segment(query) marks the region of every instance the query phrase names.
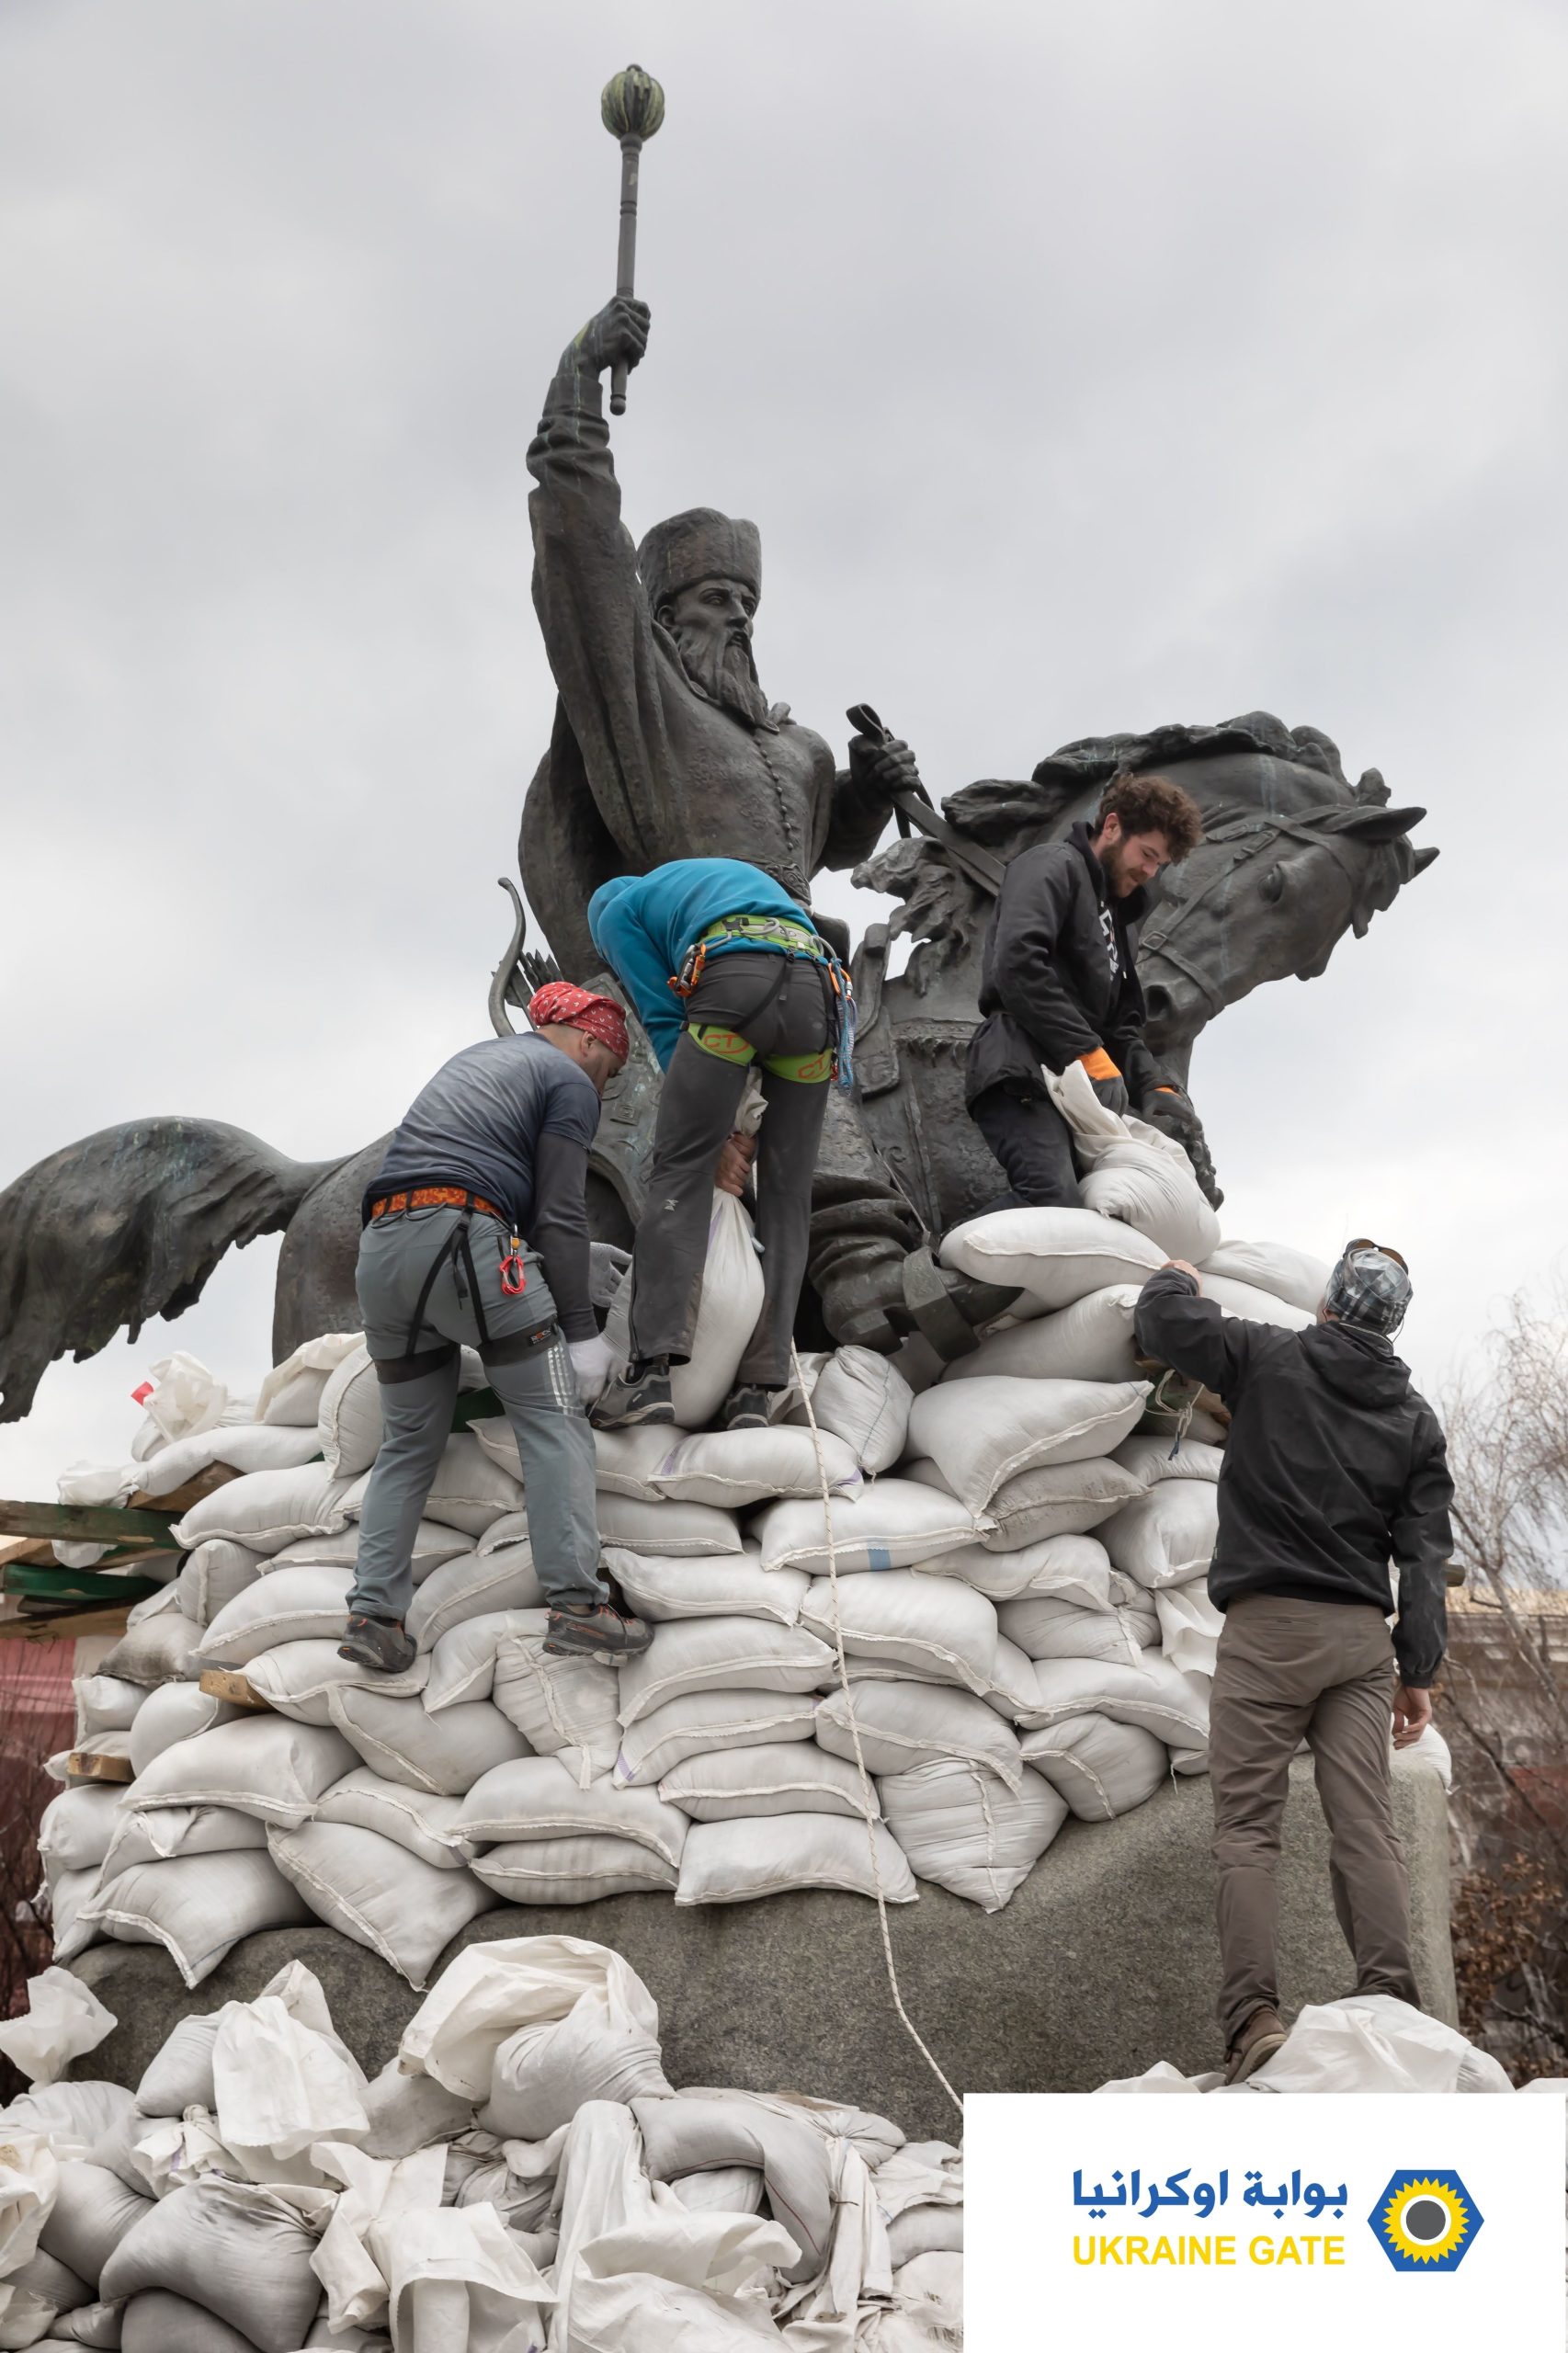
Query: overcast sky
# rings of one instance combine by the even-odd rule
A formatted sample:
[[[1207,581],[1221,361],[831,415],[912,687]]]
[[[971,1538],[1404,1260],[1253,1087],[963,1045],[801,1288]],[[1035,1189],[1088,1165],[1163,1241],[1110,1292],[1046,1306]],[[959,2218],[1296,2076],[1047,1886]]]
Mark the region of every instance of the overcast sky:
[[[1192,1071],[1235,1233],[1331,1252],[1353,1230],[1405,1245],[1418,1286],[1407,1348],[1423,1382],[1437,1387],[1515,1286],[1542,1282],[1563,1245],[1563,713],[1568,18],[1524,0],[603,0],[574,9],[496,0],[0,0],[0,748],[6,781],[2,1183],[76,1136],[154,1112],[233,1120],[302,1159],[348,1153],[387,1128],[445,1055],[483,1034],[523,789],[550,732],[553,693],[531,616],[525,452],[560,347],[613,289],[619,156],[597,119],[599,86],[633,55],[665,83],[668,119],[644,161],[638,282],[654,323],[614,445],[633,530],[693,502],[755,517],[767,570],[756,648],[764,686],[841,747],[845,706],[866,697],[915,745],[932,790],[1014,774],[1073,736],[1264,708],[1334,735],[1351,775],[1376,764],[1443,856],[1317,983],[1261,989],[1200,1041]],[[225,1262],[197,1310],[45,1378],[32,1420],[0,1432],[0,1492],[46,1494],[64,1461],[121,1458],[137,1416],[126,1392],[172,1346],[248,1389],[267,1366],[274,1241]],[[878,913],[843,880],[824,904]]]

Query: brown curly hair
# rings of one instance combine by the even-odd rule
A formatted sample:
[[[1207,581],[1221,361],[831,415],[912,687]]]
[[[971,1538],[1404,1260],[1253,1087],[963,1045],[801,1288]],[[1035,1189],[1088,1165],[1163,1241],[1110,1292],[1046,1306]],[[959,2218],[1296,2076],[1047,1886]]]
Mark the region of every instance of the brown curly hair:
[[[1182,788],[1158,773],[1124,772],[1113,778],[1103,795],[1096,820],[1096,832],[1110,813],[1119,816],[1124,835],[1162,832],[1169,841],[1174,863],[1182,861],[1202,840],[1202,820],[1198,805]]]

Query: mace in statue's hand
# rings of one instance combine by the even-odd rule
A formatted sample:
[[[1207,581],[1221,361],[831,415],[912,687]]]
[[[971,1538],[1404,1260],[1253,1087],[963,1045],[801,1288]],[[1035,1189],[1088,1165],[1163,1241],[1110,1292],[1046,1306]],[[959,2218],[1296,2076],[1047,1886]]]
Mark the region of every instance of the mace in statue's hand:
[[[597,376],[609,367],[623,366],[629,369],[638,366],[646,349],[651,317],[649,305],[632,297],[617,295],[585,325],[569,348],[568,358]]]
[[[890,807],[898,792],[912,793],[923,800],[929,800],[919,775],[915,756],[903,739],[889,737],[881,740],[859,734],[851,739],[848,748],[849,773],[856,786],[869,798],[879,797]]]

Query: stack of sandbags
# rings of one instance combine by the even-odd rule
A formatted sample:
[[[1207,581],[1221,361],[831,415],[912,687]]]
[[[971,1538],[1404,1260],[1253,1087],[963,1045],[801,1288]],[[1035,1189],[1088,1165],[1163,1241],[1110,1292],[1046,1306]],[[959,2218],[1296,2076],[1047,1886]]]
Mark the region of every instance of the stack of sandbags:
[[[656,2009],[645,1985],[613,1950],[574,1938],[536,1938],[469,1949],[446,1971],[407,2028],[396,2060],[371,2081],[336,2033],[319,1982],[298,1962],[280,1972],[256,1999],[180,2022],[136,2086],[53,2080],[62,2063],[96,2047],[116,2021],[63,1971],[33,1983],[32,2017],[0,2029],[0,2042],[34,2085],[0,2115],[6,2168],[0,2209],[0,2344],[125,2347],[125,2353],[295,2353],[298,2347],[553,2347],[553,2353],[674,2353],[690,2344],[740,2350],[831,2332],[916,2352],[957,2342],[961,2290],[962,2172],[959,2151],[942,2143],[913,2143],[889,2120],[829,2098],[671,2087],[663,2067]]]

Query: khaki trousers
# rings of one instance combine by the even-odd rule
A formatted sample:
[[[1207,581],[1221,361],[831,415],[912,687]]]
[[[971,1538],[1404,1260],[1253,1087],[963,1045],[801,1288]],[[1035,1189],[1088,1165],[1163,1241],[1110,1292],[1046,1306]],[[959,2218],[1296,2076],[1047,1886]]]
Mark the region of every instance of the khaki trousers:
[[[1418,1999],[1410,1957],[1408,1876],[1392,1818],[1390,1782],[1392,1699],[1396,1676],[1390,1632],[1376,1607],[1251,1595],[1231,1601],[1225,1615],[1211,1696],[1210,1765],[1215,1823],[1212,1852],[1219,1874],[1217,1912],[1223,1975],[1218,2013],[1229,2044],[1258,2006],[1278,2006],[1276,1873],[1290,1759],[1304,1736],[1314,1757],[1317,1789],[1330,1834],[1332,1890],[1336,1916],[1355,1960],[1357,1991],[1390,1994],[1414,2005]]]

